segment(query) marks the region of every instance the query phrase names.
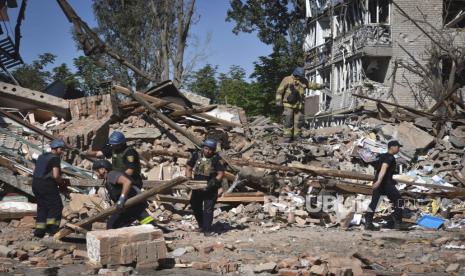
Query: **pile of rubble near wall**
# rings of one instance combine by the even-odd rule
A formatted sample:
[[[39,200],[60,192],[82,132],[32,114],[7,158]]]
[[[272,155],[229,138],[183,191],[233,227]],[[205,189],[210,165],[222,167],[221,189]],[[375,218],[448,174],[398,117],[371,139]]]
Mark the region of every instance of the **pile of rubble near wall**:
[[[8,220],[10,225],[31,224],[35,212],[31,187],[31,174],[38,155],[47,149],[47,142],[54,137],[62,137],[71,149],[67,153],[62,164],[66,177],[70,179],[72,194],[66,195],[61,227],[76,233],[105,228],[99,221],[81,228],[80,222],[97,215],[109,206],[99,180],[90,172],[91,162],[82,155],[86,150],[102,148],[110,132],[117,130],[124,132],[130,144],[140,153],[146,191],[184,175],[186,162],[191,154],[205,137],[213,137],[220,142],[219,150],[228,167],[227,180],[223,184],[224,194],[219,198],[215,218],[227,227],[259,226],[271,232],[287,225],[306,227],[319,225],[329,227],[360,227],[363,213],[369,203],[374,170],[371,164],[378,154],[385,152],[388,140],[397,139],[404,145],[398,157],[399,173],[396,177],[402,194],[408,201],[405,216],[415,229],[415,222],[427,213],[444,221],[443,227],[450,229],[461,229],[465,223],[464,217],[465,175],[463,149],[465,145],[465,121],[459,117],[449,121],[402,112],[397,116],[386,117],[384,113],[369,111],[351,114],[351,120],[341,125],[304,130],[302,140],[291,143],[282,143],[282,126],[262,116],[247,118],[244,111],[236,107],[205,105],[204,98],[201,105],[183,95],[169,81],[142,93],[136,92],[132,99],[130,90],[116,85],[112,87],[111,93],[72,100],[55,99],[40,92],[5,84],[8,91],[0,91],[0,103],[6,103],[0,110],[0,178],[3,200],[0,204],[0,218]],[[187,211],[189,190],[198,184],[192,183],[164,190],[150,200],[150,210],[159,223],[166,226],[193,229],[196,221]],[[66,263],[80,258],[82,252],[74,248],[50,249],[46,251]],[[329,195],[337,199],[338,208],[331,212],[308,211],[322,205],[323,195]],[[40,252],[23,255],[24,247],[16,245],[14,256],[28,259],[31,263],[44,261]],[[378,222],[385,223],[391,208],[387,200],[380,204]],[[362,202],[362,208],[355,210],[351,208],[350,202]],[[2,97],[16,100],[3,101]],[[27,105],[20,104],[27,100]]]

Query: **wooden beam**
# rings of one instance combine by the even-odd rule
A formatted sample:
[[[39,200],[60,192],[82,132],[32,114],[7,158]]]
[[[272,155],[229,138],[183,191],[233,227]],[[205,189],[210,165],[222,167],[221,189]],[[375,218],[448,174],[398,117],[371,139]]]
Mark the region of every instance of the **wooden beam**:
[[[140,193],[133,197],[128,199],[128,200],[123,207],[123,209],[133,206],[137,204],[145,201],[149,198],[159,193],[167,190],[177,185],[184,183],[187,179],[183,177],[179,177],[164,184]],[[92,223],[102,220],[120,211],[122,211],[115,206],[113,206],[94,216],[88,218],[75,224],[77,226],[86,229],[90,228],[92,225]],[[72,231],[68,229],[64,228],[54,235],[54,239],[61,239],[72,233]]]
[[[229,193],[225,193],[224,192],[223,197],[257,197],[264,196],[266,195],[262,192],[233,192]]]
[[[437,117],[433,114],[429,113],[423,111],[417,110],[413,108],[406,106],[404,106],[393,103],[388,102],[383,100],[372,98],[362,95],[356,94],[352,94],[353,96],[369,100],[384,104],[393,106],[407,110],[415,114],[423,116],[432,117]]]
[[[220,197],[217,199],[217,203],[245,203],[260,202],[264,202],[264,196],[234,196],[230,195],[226,197]]]
[[[104,187],[103,180],[99,179],[75,179],[69,178],[70,186],[75,187]],[[208,181],[197,181],[191,180],[176,186],[172,188],[179,189],[186,188],[194,190],[195,189],[201,189],[206,187]],[[143,188],[148,189],[162,185],[167,183],[171,180],[143,180]]]

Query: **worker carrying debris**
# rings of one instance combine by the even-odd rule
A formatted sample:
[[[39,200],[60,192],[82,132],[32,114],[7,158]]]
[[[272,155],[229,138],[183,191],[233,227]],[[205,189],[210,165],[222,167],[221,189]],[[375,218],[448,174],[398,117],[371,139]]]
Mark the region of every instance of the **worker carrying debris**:
[[[37,213],[36,224],[34,232],[34,237],[43,238],[47,232],[52,235],[58,231],[62,216],[63,204],[60,195],[60,187],[64,187],[65,183],[61,175],[61,156],[65,147],[65,142],[60,139],[55,139],[50,144],[51,152],[41,154],[38,158],[36,164],[33,174],[32,189],[37,202]]]
[[[283,114],[283,121],[285,142],[288,143],[294,139],[298,139],[300,136],[300,130],[302,123],[304,107],[305,91],[306,88],[314,90],[318,90],[323,88],[323,86],[312,82],[310,83],[304,78],[304,69],[301,67],[296,67],[291,75],[284,78],[281,82],[277,90],[276,97],[276,104],[279,109],[284,107]]]
[[[388,142],[388,149],[387,153],[381,154],[375,162],[375,167],[376,171],[375,180],[373,187],[372,199],[366,214],[365,217],[366,222],[365,227],[366,230],[376,231],[380,229],[373,224],[373,217],[381,195],[386,195],[391,202],[394,208],[394,211],[392,215],[392,221],[395,229],[401,229],[403,201],[400,194],[396,187],[396,181],[392,179],[396,169],[396,161],[394,156],[399,152],[402,145],[396,140]]]
[[[89,151],[87,156],[102,158],[111,158],[113,170],[125,173],[128,176],[133,180],[133,182],[139,189],[142,188],[143,181],[141,175],[141,167],[139,155],[135,149],[131,147],[126,144],[126,138],[123,133],[118,131],[114,131],[109,138],[109,143],[103,147],[100,151]]]
[[[218,195],[218,191],[221,186],[222,180],[225,174],[225,166],[220,156],[216,153],[217,143],[215,139],[207,139],[203,142],[201,151],[193,152],[191,159],[187,162],[186,173],[186,178],[196,180],[207,181],[207,188],[200,190],[193,190],[191,194],[190,204],[199,227],[199,230],[203,232],[205,236],[210,236],[213,234],[212,227],[214,208]]]
[[[105,180],[105,188],[107,189],[110,199],[115,203],[117,208],[123,209],[125,202],[139,193],[141,191],[133,184],[133,180],[128,177],[122,172],[112,169],[112,164],[107,160],[102,159],[94,161],[92,170],[96,171],[98,177]],[[134,221],[138,220],[140,224],[150,224],[157,226],[154,222],[154,218],[149,215],[145,210],[148,205],[146,201],[140,203],[122,210],[109,218],[107,222],[107,229],[114,229],[128,226]]]

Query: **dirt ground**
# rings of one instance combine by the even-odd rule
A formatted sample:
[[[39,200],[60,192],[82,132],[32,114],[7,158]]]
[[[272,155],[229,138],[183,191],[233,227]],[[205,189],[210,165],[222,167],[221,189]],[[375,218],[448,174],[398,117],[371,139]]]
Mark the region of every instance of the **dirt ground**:
[[[232,275],[256,275],[257,266],[264,263],[274,263],[281,266],[283,260],[307,258],[311,260],[334,260],[340,257],[351,257],[356,253],[376,263],[377,273],[372,275],[401,275],[401,271],[409,271],[408,275],[465,275],[465,251],[460,249],[446,249],[444,244],[464,241],[463,236],[460,232],[414,230],[408,231],[383,230],[379,232],[368,232],[358,228],[347,230],[319,226],[299,227],[267,227],[251,225],[250,227],[240,230],[231,230],[216,236],[206,237],[197,232],[178,230],[165,235],[172,262],[188,264],[202,264],[229,263],[237,271],[226,273]],[[98,273],[98,269],[91,269],[83,258],[73,257],[67,264],[62,260],[55,260],[53,254],[56,242],[49,239],[31,241],[32,229],[15,229],[4,225],[0,238],[3,245],[28,251],[29,259],[21,261],[16,257],[6,257],[0,258],[1,275],[86,275]],[[137,275],[216,275],[221,273],[220,269],[198,270],[191,267],[158,270],[148,269],[136,269]],[[71,243],[60,243],[59,247],[73,246],[78,250],[85,250],[85,239],[76,239]],[[41,267],[30,260],[38,256],[46,257],[45,267]],[[449,264],[458,264],[459,268],[452,272]],[[182,248],[180,255],[173,256],[174,250]],[[36,249],[38,244],[46,248]],[[259,275],[269,275],[265,271]]]

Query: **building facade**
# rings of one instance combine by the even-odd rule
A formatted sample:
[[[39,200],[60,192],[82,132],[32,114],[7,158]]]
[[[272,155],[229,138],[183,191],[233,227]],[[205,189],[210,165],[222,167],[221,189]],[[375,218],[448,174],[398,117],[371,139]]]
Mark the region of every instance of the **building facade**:
[[[408,53],[421,60],[421,56],[432,42],[425,34],[410,21],[405,18],[397,6],[415,20],[422,20],[427,19],[435,28],[441,28],[453,18],[458,22],[451,27],[461,28],[465,20],[458,20],[461,15],[460,6],[465,11],[465,2],[449,0],[396,0],[395,4],[389,0],[306,0],[307,16],[306,25],[307,31],[304,44],[306,77],[311,81],[329,84],[329,89],[318,91],[307,90],[306,107],[306,115],[310,116],[327,113],[336,113],[353,110],[360,105],[359,99],[351,95],[356,92],[414,107],[418,107],[419,103],[412,90],[411,84],[417,81],[417,76],[401,68],[396,68],[396,60],[409,60]]]

